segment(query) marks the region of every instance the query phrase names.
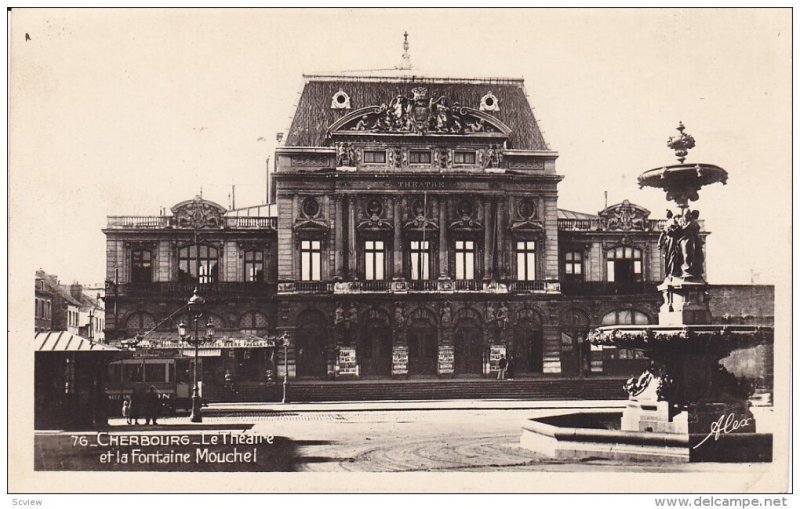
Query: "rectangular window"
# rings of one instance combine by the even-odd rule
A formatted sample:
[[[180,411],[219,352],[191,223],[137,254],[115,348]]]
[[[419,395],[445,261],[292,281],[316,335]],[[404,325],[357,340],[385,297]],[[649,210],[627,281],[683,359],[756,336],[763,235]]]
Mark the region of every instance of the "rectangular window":
[[[363,153],[363,157],[364,163],[371,164],[377,164],[386,163],[386,151],[366,150]]]
[[[519,241],[516,243],[517,261],[517,280],[522,281],[533,281],[536,277],[535,264],[536,260],[535,249],[535,241]]]
[[[384,241],[371,241],[365,241],[364,253],[365,255],[365,280],[370,281],[379,281],[384,280],[385,276],[384,271],[384,261],[385,256],[384,251]]]
[[[582,259],[583,252],[578,251],[572,251],[564,253],[564,271],[565,275],[568,279],[583,280]]]
[[[429,252],[430,248],[430,241],[411,241],[410,244],[411,268],[411,280],[429,280],[429,272],[430,256]]]
[[[131,282],[136,283],[147,283],[152,282],[152,253],[148,250],[133,250],[131,253]]]
[[[245,282],[264,282],[264,255],[263,251],[245,251]]]
[[[317,240],[301,241],[301,281],[321,281],[321,241]]]
[[[454,164],[467,165],[472,165],[476,163],[476,153],[473,151],[454,151]]]
[[[426,151],[413,150],[409,152],[409,162],[412,164],[430,164],[432,159],[431,158],[431,151]]]
[[[455,246],[455,278],[458,280],[471,280],[475,278],[475,245],[474,241],[456,241]]]

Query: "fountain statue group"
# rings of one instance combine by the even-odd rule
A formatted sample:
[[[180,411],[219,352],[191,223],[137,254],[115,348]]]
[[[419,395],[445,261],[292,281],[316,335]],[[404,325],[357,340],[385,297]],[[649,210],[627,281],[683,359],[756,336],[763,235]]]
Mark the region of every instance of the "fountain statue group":
[[[702,281],[704,269],[703,241],[700,233],[701,229],[698,220],[700,211],[685,209],[682,214],[673,214],[671,210],[667,210],[667,221],[658,240],[659,247],[665,252],[665,273],[667,278],[675,277],[688,281]]]

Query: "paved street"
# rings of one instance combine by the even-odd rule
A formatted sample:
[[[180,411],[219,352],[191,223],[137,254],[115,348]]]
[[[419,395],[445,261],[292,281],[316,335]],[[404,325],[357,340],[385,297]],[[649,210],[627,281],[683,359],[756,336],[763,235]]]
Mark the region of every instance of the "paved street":
[[[515,403],[509,403],[510,408],[497,408],[504,403],[478,402],[463,402],[450,408],[435,408],[448,405],[434,402],[418,405],[416,409],[401,410],[403,404],[301,405],[242,405],[208,409],[203,426],[226,425],[252,425],[251,431],[260,434],[287,437],[297,446],[292,470],[321,472],[342,471],[396,472],[425,471],[584,471],[601,470],[670,472],[699,471],[737,472],[745,465],[725,464],[658,465],[630,465],[602,460],[573,463],[551,460],[518,446],[522,420],[540,415],[568,411],[571,406],[587,406],[589,402],[542,402],[538,409],[528,401],[525,408],[515,408]],[[172,427],[186,429],[187,416],[161,418],[158,432],[165,433]],[[112,425],[123,425],[121,419],[112,419]],[[606,402],[614,408],[619,408],[619,402]],[[749,471],[763,467],[750,465]],[[474,405],[488,408],[469,408]]]

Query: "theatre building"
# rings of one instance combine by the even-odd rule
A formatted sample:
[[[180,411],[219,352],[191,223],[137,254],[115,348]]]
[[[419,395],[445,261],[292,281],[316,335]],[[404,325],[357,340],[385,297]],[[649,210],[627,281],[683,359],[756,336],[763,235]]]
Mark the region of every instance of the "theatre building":
[[[520,79],[459,79],[308,76],[284,143],[276,150],[271,205],[231,211],[199,197],[175,205],[170,214],[150,217],[110,217],[107,228],[107,338],[118,340],[141,334],[137,357],[171,359],[175,367],[163,367],[165,384],[185,377],[190,367],[190,350],[177,336],[176,323],[191,320],[183,306],[196,286],[207,302],[206,319],[216,324],[216,338],[202,348],[204,387],[221,386],[228,371],[241,386],[265,384],[269,376],[281,376],[286,365],[290,379],[343,380],[357,378],[475,378],[495,376],[500,355],[511,359],[515,379],[627,376],[641,372],[644,360],[632,351],[592,350],[583,339],[593,326],[620,323],[656,323],[659,300],[655,287],[664,277],[658,238],[664,222],[649,217],[649,211],[626,200],[600,211],[576,212],[558,209],[558,154],[545,143]],[[275,345],[274,337],[287,331],[289,346]],[[130,371],[145,383],[147,372]]]

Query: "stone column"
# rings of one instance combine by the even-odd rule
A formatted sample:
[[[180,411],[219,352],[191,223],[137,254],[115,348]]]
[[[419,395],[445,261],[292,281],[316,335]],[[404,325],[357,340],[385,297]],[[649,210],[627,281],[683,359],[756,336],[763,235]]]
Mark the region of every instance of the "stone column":
[[[441,196],[438,201],[439,213],[439,275],[449,275],[448,256],[448,231],[446,223],[447,219],[446,202],[445,197]]]
[[[394,237],[393,238],[393,258],[394,278],[403,278],[403,257],[402,234],[402,225],[401,198],[397,197],[394,201],[393,208]]]
[[[484,253],[484,264],[483,271],[484,279],[490,279],[496,276],[493,271],[493,261],[494,251],[492,243],[493,226],[492,217],[492,213],[493,199],[487,199],[484,203],[484,243],[483,247]]]
[[[350,279],[355,279],[357,276],[357,266],[356,259],[357,255],[356,236],[355,224],[356,204],[356,200],[355,196],[348,196],[348,208],[347,212],[348,220],[348,249],[347,272]]]
[[[335,276],[341,277],[344,276],[344,216],[343,197],[340,195],[335,195],[335,202]]]

